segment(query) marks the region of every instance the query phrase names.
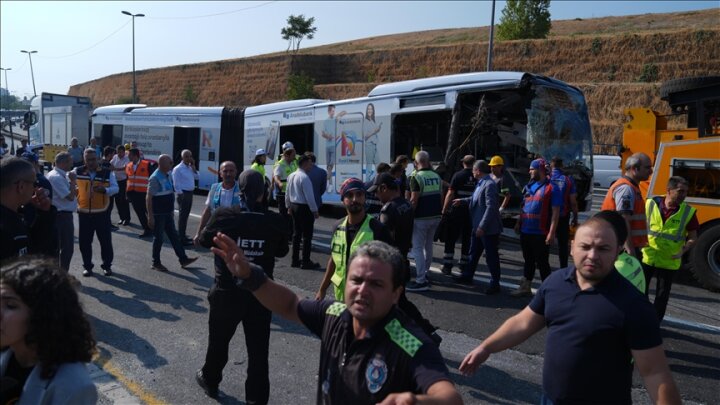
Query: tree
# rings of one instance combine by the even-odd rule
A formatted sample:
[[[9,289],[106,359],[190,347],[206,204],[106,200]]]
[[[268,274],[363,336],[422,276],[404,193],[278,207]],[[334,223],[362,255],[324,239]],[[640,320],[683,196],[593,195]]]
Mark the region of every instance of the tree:
[[[313,78],[301,71],[299,74],[291,74],[288,79],[287,94],[288,100],[292,100],[310,98],[317,98],[318,96],[313,88],[315,83]]]
[[[281,30],[282,38],[289,41],[287,52],[292,48],[296,52],[298,51],[302,40],[306,37],[313,40],[314,34],[317,30],[317,28],[313,26],[314,20],[314,16],[307,19],[302,14],[297,16],[293,15],[290,15],[287,20],[288,26]]]
[[[550,11],[549,13],[550,0],[508,0],[504,9],[503,9],[497,33],[499,39],[504,40],[546,38],[551,28]]]

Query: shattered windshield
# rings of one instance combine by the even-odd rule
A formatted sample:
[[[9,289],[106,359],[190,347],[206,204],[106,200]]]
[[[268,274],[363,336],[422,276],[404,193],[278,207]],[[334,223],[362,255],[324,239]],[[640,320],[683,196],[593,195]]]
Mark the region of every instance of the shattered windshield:
[[[526,111],[528,119],[527,130],[527,150],[548,159],[558,156],[562,159],[566,166],[582,165],[592,171],[591,155],[592,151],[592,135],[585,100],[581,93],[575,92],[569,92],[555,87],[540,85],[535,85],[530,107]]]

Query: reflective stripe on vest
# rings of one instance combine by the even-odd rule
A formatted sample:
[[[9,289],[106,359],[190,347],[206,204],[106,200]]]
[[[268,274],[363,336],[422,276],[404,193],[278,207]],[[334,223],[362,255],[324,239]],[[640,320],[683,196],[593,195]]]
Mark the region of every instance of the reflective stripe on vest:
[[[441,192],[442,180],[433,170],[423,169],[416,172],[414,177],[419,186],[419,197],[415,211],[415,218],[426,219],[440,217],[442,209]]]
[[[285,194],[287,187],[287,179],[290,174],[294,172],[298,168],[297,164],[297,160],[293,160],[293,161],[289,163],[286,160],[282,159],[277,162],[275,167],[278,166],[282,166],[282,170],[280,178],[282,185],[280,191]]]
[[[147,188],[150,175],[149,170],[149,161],[141,159],[136,166],[131,162],[127,163],[125,170],[127,177],[126,192],[132,192],[130,191],[145,193],[147,192]]]
[[[646,290],[646,281],[641,263],[633,256],[623,251],[615,261],[614,266],[618,272],[632,284],[642,293],[644,294]]]
[[[695,212],[695,208],[691,207],[683,202],[680,206],[677,212],[672,215],[663,222],[661,211],[659,207],[659,203],[655,198],[647,199],[646,206],[649,228],[648,245],[642,249],[643,255],[643,263],[663,269],[676,270],[680,268],[681,264],[681,258],[676,259],[671,257],[681,252],[686,240],[687,234],[686,229]],[[664,196],[660,196],[656,199],[662,199]]]
[[[346,280],[347,263],[345,263],[346,259],[350,255],[363,243],[374,240],[374,235],[369,225],[372,217],[367,214],[366,218],[358,231],[350,247],[349,253],[346,250],[346,241],[347,217],[337,229],[333,236],[331,243],[331,256],[335,265],[335,271],[331,279],[331,281],[335,287],[335,296],[337,301],[344,302],[344,291]]]
[[[263,175],[264,178],[266,175],[266,173],[264,165],[262,165],[256,162],[255,162],[251,164],[251,169],[257,171]]]
[[[333,316],[339,316],[346,308],[346,304],[345,304],[341,302],[334,302],[327,308],[326,313],[327,314]]]
[[[531,194],[529,185],[524,187],[524,198],[521,215],[522,232],[530,234],[546,234],[549,232],[550,204],[550,200],[552,192],[552,186],[549,182],[545,181]]]
[[[81,166],[76,170],[77,176],[77,184],[78,192],[77,196],[78,208],[78,213],[100,213],[106,211],[110,203],[110,198],[106,193],[102,193],[91,191],[96,186],[102,186],[106,188],[110,186],[109,178],[111,172],[106,169],[99,169],[96,173],[94,179],[91,179],[86,166]]]
[[[634,201],[633,212],[630,218],[630,229],[629,236],[636,248],[644,247],[648,244],[647,229],[647,218],[645,214],[645,205],[639,188],[633,184],[630,180],[625,177],[620,177],[609,189],[606,195],[601,208],[603,210],[610,210],[617,211],[615,200],[613,195],[615,190],[621,185],[629,185],[632,189],[634,193]]]
[[[421,341],[402,326],[398,319],[393,319],[387,323],[384,329],[388,334],[391,340],[407,353],[411,358],[415,355],[422,345]]]

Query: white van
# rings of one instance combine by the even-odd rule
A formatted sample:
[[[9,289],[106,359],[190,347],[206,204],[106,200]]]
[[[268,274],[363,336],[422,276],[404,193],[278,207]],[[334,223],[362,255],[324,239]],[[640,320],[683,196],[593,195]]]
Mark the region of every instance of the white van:
[[[622,171],[620,167],[621,161],[621,157],[614,155],[593,155],[593,183],[595,187],[609,188],[612,184],[622,176]]]

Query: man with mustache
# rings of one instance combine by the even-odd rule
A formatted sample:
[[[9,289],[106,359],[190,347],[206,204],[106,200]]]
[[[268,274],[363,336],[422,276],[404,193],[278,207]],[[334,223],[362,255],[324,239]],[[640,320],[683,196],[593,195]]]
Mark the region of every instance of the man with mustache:
[[[420,404],[424,403],[463,404],[462,399],[451,381],[439,350],[426,334],[396,306],[403,288],[404,259],[396,249],[380,241],[371,241],[359,246],[349,258],[348,280],[344,287],[344,301],[301,299],[289,289],[269,279],[260,266],[249,261],[233,239],[219,232],[213,240],[216,246],[211,250],[223,260],[241,288],[252,292],[261,303],[273,312],[289,320],[303,324],[322,340],[317,390],[317,403],[386,404]]]
[[[358,178],[349,178],[342,183],[340,194],[348,215],[340,220],[335,224],[331,245],[331,254],[326,267],[326,271],[315,299],[321,300],[325,297],[326,291],[331,282],[335,287],[335,298],[341,302],[344,297],[347,267],[350,255],[362,243],[378,239],[391,245],[393,241],[389,231],[380,221],[367,214],[365,210],[365,190],[364,183]]]

